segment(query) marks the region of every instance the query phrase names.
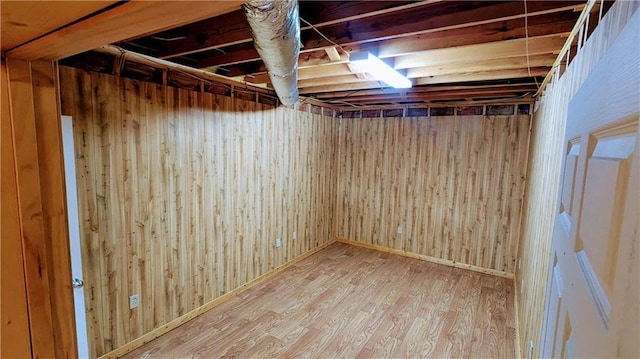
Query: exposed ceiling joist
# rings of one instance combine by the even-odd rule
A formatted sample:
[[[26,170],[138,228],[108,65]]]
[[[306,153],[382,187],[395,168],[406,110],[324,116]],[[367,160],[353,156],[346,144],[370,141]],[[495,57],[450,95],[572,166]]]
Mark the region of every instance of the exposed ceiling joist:
[[[566,39],[560,35],[551,36],[535,37],[527,39],[519,39],[473,45],[455,47],[423,51],[401,56],[394,58],[394,67],[397,69],[406,69],[420,67],[476,61],[526,56],[527,50],[530,56],[545,54],[551,54],[557,51],[564,43]]]
[[[507,38],[524,35],[524,8],[521,2],[498,3],[494,2],[475,2],[470,5],[455,1],[441,4],[429,4],[422,7],[394,13],[387,13],[380,17],[372,17],[345,24],[338,24],[318,29],[332,41],[328,41],[312,30],[303,31],[302,38],[307,38],[302,49],[303,53],[322,48],[334,46],[334,43],[347,47],[397,38],[414,37],[419,35],[477,26],[481,27],[457,32],[459,45],[506,39],[502,33],[503,26],[512,26],[512,34],[507,34]],[[259,61],[259,56],[249,43],[229,47],[224,52],[212,51],[199,54],[201,68],[212,66],[222,66]],[[537,15],[560,13],[568,20],[571,16],[567,14],[585,5],[574,1],[534,1],[529,3],[528,15],[532,22],[532,36],[537,36],[533,33],[549,34],[549,30],[539,29],[535,20]],[[487,40],[476,38],[465,43],[463,38],[477,34],[487,34],[486,28],[499,31],[489,34],[495,38]],[[377,51],[379,56],[384,57],[395,56],[406,52],[407,50],[392,52],[393,45],[389,43],[388,50]],[[447,46],[446,32],[439,43],[434,43],[423,50]],[[569,32],[572,24],[564,24],[561,32]],[[501,24],[503,21],[519,19],[508,24]],[[480,25],[494,24],[483,29]],[[348,51],[360,51],[349,47]],[[427,38],[436,38],[437,34]],[[464,10],[471,6],[472,10]],[[500,24],[497,30],[495,24]],[[419,38],[415,41],[420,42]]]
[[[331,92],[342,91],[357,90],[375,88],[383,88],[387,85],[379,81],[368,81],[366,82],[360,82],[344,84],[330,85],[308,87],[299,89],[301,94],[312,94],[324,92]]]
[[[2,42],[2,51],[6,51],[61,28],[71,23],[102,10],[110,6],[117,5],[118,1],[88,1],[84,2],[70,1],[46,1],[39,4],[38,11],[34,11],[33,2],[19,1],[1,1],[0,5],[2,16],[2,25],[0,28],[0,38]],[[56,14],[56,16],[43,16],[43,14]]]
[[[461,46],[515,39],[519,38],[543,36],[557,34],[569,34],[575,22],[576,15],[569,10],[544,16],[536,16],[528,18],[528,32],[525,28],[525,24],[522,18],[447,30],[383,41],[377,43],[377,57],[384,58],[399,56],[416,52],[448,47]]]
[[[536,91],[535,85],[522,85],[518,86],[489,88],[464,90],[459,90],[431,92],[406,92],[389,95],[367,95],[359,96],[358,93],[351,96],[344,97],[341,99],[356,103],[370,102],[368,103],[383,101],[387,100],[392,101],[397,101],[401,99],[406,100],[419,100],[441,98],[458,98],[470,96],[481,96],[485,95],[496,96],[503,96],[505,95],[516,96],[521,93],[526,93]]]
[[[305,67],[298,70],[298,80],[305,80],[330,77],[348,75],[354,73],[349,69],[348,63],[342,62],[323,66]],[[269,77],[267,73],[260,73],[258,74],[253,74],[245,76],[243,80],[250,83],[259,84],[269,83]]]
[[[245,1],[227,0],[228,1],[211,2],[204,6],[199,1],[187,2],[165,1],[161,2],[139,1],[130,1],[96,15],[57,30],[11,50],[6,53],[10,57],[29,60],[43,59],[54,60],[93,49],[103,45],[120,41],[134,33],[141,35],[145,35],[224,13],[239,7]]]
[[[468,62],[410,69],[406,73],[408,78],[413,78],[416,85],[427,83],[441,83],[441,81],[452,78],[444,75],[466,74],[471,73],[481,73],[494,79],[504,78],[510,75],[519,74],[514,77],[521,77],[522,71],[515,70],[526,70],[529,65],[533,69],[532,76],[545,76],[538,70],[550,68],[556,57],[552,54],[531,56],[527,61],[527,56],[502,59],[494,59],[479,61],[472,59]],[[370,76],[359,76],[350,72],[345,63],[322,67],[316,67],[300,70],[298,88],[362,82],[376,80]],[[256,83],[269,83],[268,75],[259,75],[261,77],[249,78],[247,82]],[[513,70],[499,73],[493,72],[500,70]],[[439,78],[438,82],[434,82],[433,77]],[[308,73],[304,70],[312,70],[312,73]],[[456,80],[451,82],[460,82]]]
[[[475,91],[498,91],[501,89],[518,88],[522,87],[533,88],[537,87],[533,81],[531,82],[527,82],[508,84],[488,84],[476,85],[461,84],[441,86],[443,85],[424,87],[417,87],[409,89],[404,89],[400,90],[394,89],[390,89],[360,90],[354,93],[353,91],[333,92],[320,93],[314,96],[319,99],[325,99],[351,97],[355,96],[370,97],[380,97],[391,96],[399,94],[403,95],[422,93],[429,93]]]
[[[227,14],[223,17],[208,19],[160,34],[162,38],[176,39],[164,43],[158,57],[165,59],[176,57],[244,43],[252,42],[251,32],[247,27],[243,12],[238,10]],[[317,3],[313,2],[300,2],[300,16],[316,26],[325,26],[341,22],[350,21],[377,15],[396,9],[412,8],[437,1],[431,0],[427,1],[408,4],[404,1],[357,1]],[[311,29],[302,22],[301,27],[303,31]]]
[[[308,87],[319,86],[344,84],[365,82],[372,81],[377,81],[374,77],[368,74],[363,74],[363,76],[358,77],[356,73],[351,73],[351,74],[339,76],[327,77],[321,77],[310,79],[302,80],[298,81],[298,86],[300,89]]]
[[[327,55],[331,61],[339,61],[341,58],[341,56],[339,52],[338,51],[337,47],[329,47],[324,49]]]
[[[412,68],[407,70],[406,76],[409,78],[416,78],[436,76],[483,71],[523,69],[529,67],[550,67],[555,60],[556,56],[552,54],[544,54],[542,55],[526,56],[507,58],[503,59],[475,60],[468,62],[449,64],[444,64],[435,66]]]
[[[346,47],[351,51],[370,51],[382,58],[386,58],[408,54],[416,52],[444,48],[495,42],[525,37],[524,22],[519,18],[515,24],[510,21],[499,23],[492,23],[460,29],[448,30],[432,33],[428,35],[418,35],[406,38],[387,40],[364,46],[357,45]],[[545,18],[546,20],[537,25],[529,25],[529,36],[534,37],[552,35],[564,35],[570,32],[577,15],[570,12],[562,12],[557,14],[552,14]],[[251,71],[262,72],[267,71],[259,60],[250,64],[224,65],[229,75],[234,76],[241,74],[251,73]],[[308,52],[302,51],[299,67],[312,66],[322,63],[334,62],[320,52]],[[225,55],[229,61],[236,55],[243,56],[244,52]],[[210,65],[204,59],[199,65]],[[346,56],[342,55],[341,61],[346,61]],[[310,63],[309,59],[314,59]]]
[[[426,5],[426,6],[390,13],[375,17],[338,24],[321,28],[323,35],[342,45],[347,44],[378,41],[398,37],[403,37],[494,22],[504,21],[524,17],[524,8],[523,3],[518,1],[514,2],[458,2],[454,1]],[[585,5],[572,1],[529,1],[527,7],[527,14],[531,17],[539,15],[569,10],[580,10]],[[331,46],[331,43],[315,32],[310,32],[306,37],[305,48],[313,48]]]
[[[468,102],[472,102],[485,99],[502,99],[506,98],[519,99],[530,98],[530,94],[526,93],[522,95],[515,93],[498,93],[494,94],[488,93],[484,93],[480,94],[471,94],[467,95],[461,94],[444,95],[426,94],[417,96],[403,97],[390,97],[378,100],[370,99],[366,99],[358,101],[348,98],[339,102],[359,105],[392,104],[396,104],[400,105],[408,103],[414,104],[419,102],[428,103],[451,101],[463,99]]]
[[[551,67],[537,67],[530,70],[526,69],[504,70],[483,71],[479,72],[443,75],[441,76],[425,77],[414,80],[414,85],[426,85],[446,83],[481,81],[507,79],[533,77],[544,77]]]
[[[504,99],[519,101],[537,89],[536,82],[548,73],[587,0],[555,1],[527,0],[526,5],[521,1],[453,1],[449,0],[403,1],[344,1],[310,0],[300,2],[302,50],[298,58],[298,87],[304,95],[328,101],[349,101],[359,104],[399,103],[405,105],[411,102],[432,104],[438,102],[471,103]],[[258,85],[266,92],[272,85],[251,39],[251,33],[241,12],[236,7],[219,16],[192,21],[119,44],[126,49],[157,57],[165,57],[176,63],[209,71],[250,84]],[[412,80],[413,89],[392,89],[371,76],[350,68],[348,53],[368,51],[378,56]],[[146,70],[132,63],[123,73],[154,80],[158,70]],[[111,69],[114,58],[101,58],[94,53],[84,58],[98,61],[96,68]],[[591,19],[594,24],[598,21],[598,9],[593,8]],[[84,60],[76,57],[71,63],[76,66]],[[585,32],[594,31],[591,22]]]

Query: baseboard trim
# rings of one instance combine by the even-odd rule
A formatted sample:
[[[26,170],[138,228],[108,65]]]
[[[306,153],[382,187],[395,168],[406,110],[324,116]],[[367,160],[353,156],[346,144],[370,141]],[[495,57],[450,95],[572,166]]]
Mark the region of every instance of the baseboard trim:
[[[194,318],[208,311],[248,289],[266,280],[293,265],[327,247],[336,242],[334,238],[323,244],[304,253],[279,267],[275,268],[264,274],[221,296],[161,326],[138,338],[99,357],[99,359],[108,359],[117,358],[132,351]]]
[[[429,256],[385,247],[346,239],[346,238],[337,237],[336,240],[338,242],[375,250],[392,254],[395,254],[407,257],[426,261],[453,267],[492,275],[514,280],[514,274],[476,266],[439,258]]]

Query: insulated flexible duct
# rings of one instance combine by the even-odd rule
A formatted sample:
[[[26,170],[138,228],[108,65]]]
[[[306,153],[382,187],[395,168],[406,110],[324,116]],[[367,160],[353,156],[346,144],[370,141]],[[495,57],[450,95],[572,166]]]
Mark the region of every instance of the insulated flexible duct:
[[[291,105],[297,102],[298,98],[297,77],[297,64],[300,51],[300,30],[298,4],[296,0],[253,0],[243,5],[244,11],[252,32],[255,47],[267,68],[273,87],[281,102],[285,105]]]

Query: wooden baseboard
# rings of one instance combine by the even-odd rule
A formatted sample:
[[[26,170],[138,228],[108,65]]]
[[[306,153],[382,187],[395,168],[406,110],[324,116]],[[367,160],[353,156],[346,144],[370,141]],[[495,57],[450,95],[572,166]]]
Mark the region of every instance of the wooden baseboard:
[[[218,305],[232,298],[246,290],[260,283],[291,266],[336,242],[337,240],[333,239],[295,258],[279,267],[275,268],[264,274],[221,296],[189,312],[184,315],[173,320],[128,343],[101,356],[100,359],[117,358],[141,346],[162,335],[196,317],[212,309]]]
[[[510,279],[514,279],[514,274],[501,271],[494,270],[453,261],[414,253],[366,243],[350,240],[343,238],[337,237],[335,241],[339,242],[362,247],[379,251],[403,256],[426,261],[449,266],[497,276]]]

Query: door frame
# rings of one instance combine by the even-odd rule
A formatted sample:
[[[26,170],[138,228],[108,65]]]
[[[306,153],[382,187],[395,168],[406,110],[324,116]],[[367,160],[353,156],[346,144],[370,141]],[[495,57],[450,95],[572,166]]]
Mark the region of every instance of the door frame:
[[[69,245],[71,261],[71,270],[72,278],[76,279],[83,280],[82,254],[80,236],[80,230],[77,191],[75,157],[75,152],[73,132],[73,120],[71,116],[65,115],[61,115],[61,121],[63,156],[65,176],[67,215],[69,230]],[[83,287],[74,287],[73,291],[75,315],[75,322],[78,358],[89,358],[89,348],[85,304]]]

